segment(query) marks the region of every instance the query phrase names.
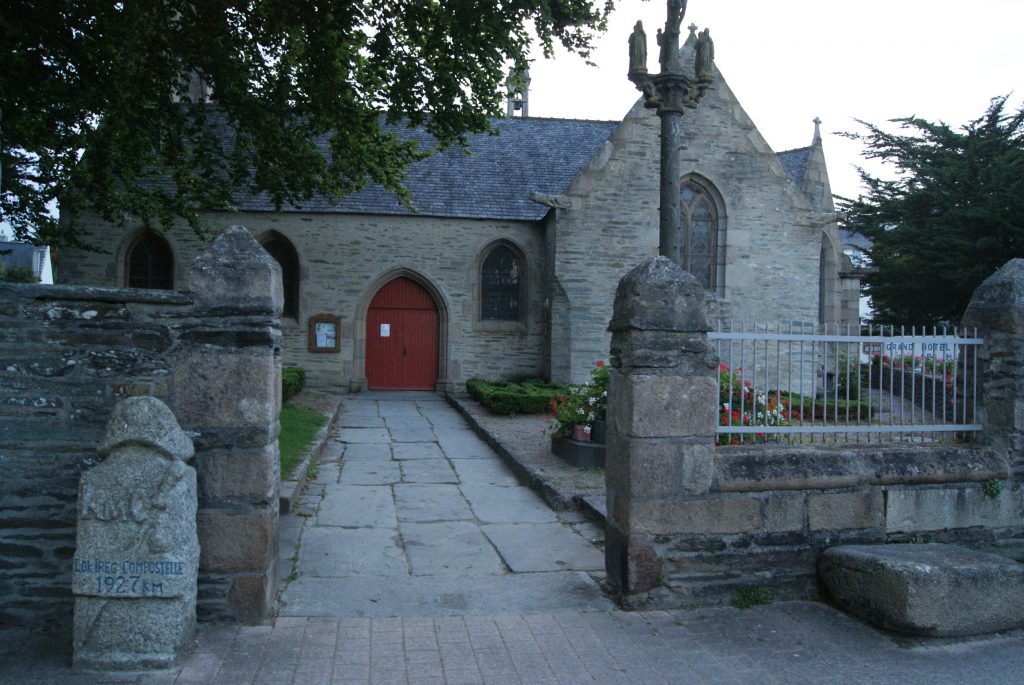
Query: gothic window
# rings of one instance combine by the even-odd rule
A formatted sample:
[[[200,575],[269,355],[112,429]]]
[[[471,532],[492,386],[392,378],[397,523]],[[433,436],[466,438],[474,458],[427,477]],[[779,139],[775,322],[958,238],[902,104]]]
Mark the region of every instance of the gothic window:
[[[685,181],[682,186],[681,195],[681,213],[682,217],[680,253],[683,268],[693,274],[705,289],[716,289],[716,272],[718,232],[718,215],[715,204],[710,195],[704,188],[692,181]]]
[[[481,308],[480,319],[485,320],[518,321],[520,317],[520,284],[522,276],[522,263],[516,252],[506,245],[498,245],[489,252],[483,261],[481,271]]]
[[[282,274],[283,298],[283,316],[297,318],[299,309],[299,258],[297,252],[291,242],[282,235],[276,232],[272,232],[261,240],[262,247],[271,255],[280,266]]]
[[[147,231],[133,242],[127,251],[126,262],[126,285],[131,288],[164,289],[173,289],[174,258],[171,246],[163,237],[151,231]]]

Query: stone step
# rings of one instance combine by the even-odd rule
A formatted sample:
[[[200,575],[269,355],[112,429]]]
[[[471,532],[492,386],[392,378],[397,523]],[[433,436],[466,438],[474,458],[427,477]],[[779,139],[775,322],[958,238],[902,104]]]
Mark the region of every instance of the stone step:
[[[852,613],[885,629],[922,636],[963,636],[1003,631],[1024,626],[1024,564],[996,555],[947,544],[838,545],[825,551],[819,563],[820,576],[834,599]]]

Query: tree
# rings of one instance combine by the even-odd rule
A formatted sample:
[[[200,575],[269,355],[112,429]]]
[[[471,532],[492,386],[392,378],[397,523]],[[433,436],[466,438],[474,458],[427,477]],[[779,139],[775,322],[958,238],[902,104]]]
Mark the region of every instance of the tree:
[[[537,40],[549,57],[556,43],[586,57],[595,31],[603,31],[612,0],[324,0],[316,3],[285,0],[8,0],[0,5],[0,209],[18,237],[56,244],[83,244],[70,209],[89,205],[109,221],[124,222],[129,216],[160,229],[182,216],[201,233],[203,208],[230,208],[234,192],[266,193],[279,207],[319,194],[337,198],[373,181],[401,195],[402,168],[411,161],[464,139],[466,133],[490,130],[489,116],[500,113],[506,64],[525,68],[530,43]],[[401,134],[402,128],[421,126],[432,136],[427,147],[417,143],[422,137]],[[59,199],[64,216],[58,223],[51,210]],[[214,100],[195,96],[208,84]]]
[[[870,296],[879,322],[928,325],[959,322],[975,288],[1009,259],[1024,256],[1024,108],[1015,113],[1007,113],[1007,97],[994,98],[983,116],[955,130],[942,122],[934,123],[913,116],[893,120],[905,133],[891,133],[861,121],[869,133],[844,135],[865,142],[867,159],[877,159],[896,168],[896,180],[884,180],[858,169],[868,192],[855,200],[839,197],[843,228],[871,239],[867,253],[873,268],[863,277],[864,291]]]

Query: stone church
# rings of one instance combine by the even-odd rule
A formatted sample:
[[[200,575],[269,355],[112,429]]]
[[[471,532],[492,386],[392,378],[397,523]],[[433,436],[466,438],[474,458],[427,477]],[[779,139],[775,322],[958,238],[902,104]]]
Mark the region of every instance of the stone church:
[[[456,148],[411,165],[407,178],[413,209],[371,186],[340,201],[317,200],[278,211],[260,196],[240,197],[234,211],[207,215],[212,226],[244,225],[282,266],[284,289],[283,364],[306,367],[310,386],[332,390],[460,388],[468,378],[546,377],[554,381],[585,381],[594,362],[609,355],[609,323],[616,284],[627,271],[658,250],[660,119],[639,100],[620,122],[511,117],[494,122],[501,135],[470,136],[469,154]],[[808,147],[775,154],[719,73],[700,105],[683,118],[681,194],[683,263],[717,300],[716,315],[722,319],[814,323],[857,322],[858,283],[840,243],[818,126]],[[83,224],[103,253],[63,252],[57,281],[70,284],[187,289],[183,274],[203,245],[184,223],[162,236],[139,227],[123,230],[84,213]],[[684,58],[693,63],[692,46],[683,47]]]

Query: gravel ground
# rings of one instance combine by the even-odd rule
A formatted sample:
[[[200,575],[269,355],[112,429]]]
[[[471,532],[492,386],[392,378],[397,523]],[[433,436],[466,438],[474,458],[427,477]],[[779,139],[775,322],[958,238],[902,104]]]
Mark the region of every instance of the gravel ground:
[[[455,397],[449,395],[449,400],[492,445],[518,476],[541,494],[554,509],[578,509],[595,518],[603,518],[605,493],[604,470],[579,468],[568,465],[551,452],[551,436],[546,415],[522,415],[512,416],[496,415],[467,396]]]

